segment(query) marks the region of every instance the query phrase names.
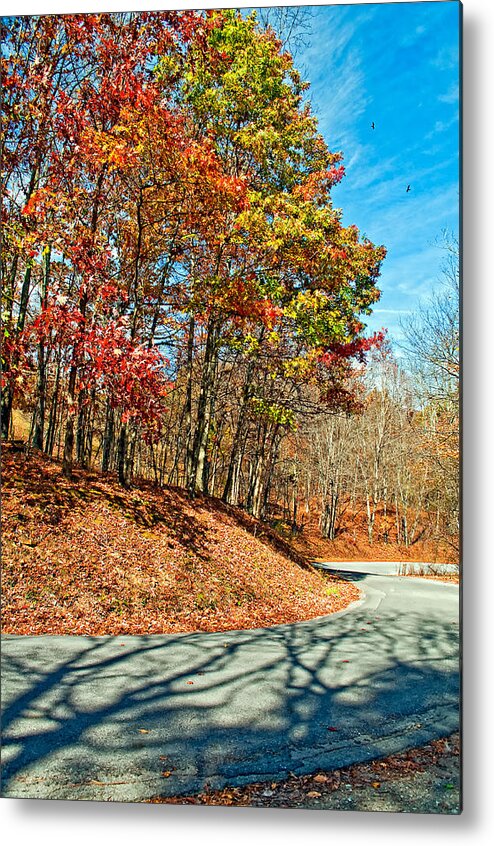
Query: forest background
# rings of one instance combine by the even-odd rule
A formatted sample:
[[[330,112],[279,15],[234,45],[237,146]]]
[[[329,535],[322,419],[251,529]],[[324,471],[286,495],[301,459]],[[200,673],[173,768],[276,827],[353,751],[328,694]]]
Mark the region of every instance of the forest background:
[[[305,35],[306,22],[300,11],[263,11],[258,22],[234,12],[174,12],[15,19],[4,37],[4,176],[2,275],[3,369],[2,435],[26,438],[31,446],[61,460],[69,478],[74,464],[116,473],[125,488],[138,476],[224,499],[291,536],[318,535],[333,542],[339,535],[356,544],[364,532],[368,546],[430,544],[433,556],[457,561],[459,528],[459,249],[455,234],[443,233],[442,286],[403,323],[399,356],[383,332],[366,333],[366,319],[380,295],[378,280],[386,250],[360,235],[355,225],[345,226],[330,194],[344,176],[341,153],[328,150],[290,52]]]

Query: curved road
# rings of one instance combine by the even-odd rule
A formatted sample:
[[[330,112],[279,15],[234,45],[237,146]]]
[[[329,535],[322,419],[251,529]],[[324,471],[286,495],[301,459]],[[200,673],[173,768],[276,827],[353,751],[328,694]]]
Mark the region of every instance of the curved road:
[[[253,781],[281,779],[291,771],[298,774],[355,763],[394,753],[445,735],[459,728],[458,586],[452,584],[394,575],[398,564],[321,564],[344,571],[362,588],[362,599],[343,612],[301,623],[256,630],[203,634],[103,637],[66,636],[8,637],[2,638],[3,760],[2,796],[137,801],[159,794],[179,794]]]

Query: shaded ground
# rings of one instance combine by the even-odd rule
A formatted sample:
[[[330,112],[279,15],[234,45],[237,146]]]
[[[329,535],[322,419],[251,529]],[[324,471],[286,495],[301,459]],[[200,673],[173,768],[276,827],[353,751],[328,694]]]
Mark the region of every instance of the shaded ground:
[[[192,501],[182,489],[142,482],[126,492],[113,477],[77,469],[71,482],[62,477],[60,464],[36,453],[27,456],[4,447],[2,478],[3,593],[2,630],[8,634],[136,634],[226,630],[259,627],[308,619],[340,610],[359,597],[358,587],[333,575],[321,575],[308,566],[306,559],[266,525],[214,498],[198,497]]]
[[[194,796],[154,798],[147,801],[154,803],[263,807],[320,810],[338,810],[400,812],[428,814],[457,814],[461,812],[460,788],[460,735],[457,731],[450,736],[400,754],[368,763],[333,770],[321,771],[302,777],[292,776],[284,781],[257,783],[241,787],[228,787],[220,791],[205,791]]]

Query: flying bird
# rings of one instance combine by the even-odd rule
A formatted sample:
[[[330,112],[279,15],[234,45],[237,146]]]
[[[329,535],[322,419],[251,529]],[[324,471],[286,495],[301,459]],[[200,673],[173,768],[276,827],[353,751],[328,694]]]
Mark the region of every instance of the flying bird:
[[[411,189],[411,187],[409,184],[406,189],[407,194]]]
[[[376,123],[372,122],[371,127],[373,129],[375,129],[375,124]]]

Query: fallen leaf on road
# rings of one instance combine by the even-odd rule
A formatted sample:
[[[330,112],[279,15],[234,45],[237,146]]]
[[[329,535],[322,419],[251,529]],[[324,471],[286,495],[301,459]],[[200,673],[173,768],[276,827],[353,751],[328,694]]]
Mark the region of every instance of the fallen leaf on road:
[[[92,780],[87,783],[94,786],[109,786],[127,784],[127,782],[123,781],[110,781],[104,782],[96,780]],[[84,782],[77,784],[72,786],[84,786]]]
[[[322,794],[317,791],[310,791],[307,793],[307,797],[312,798],[319,798],[321,795]]]

